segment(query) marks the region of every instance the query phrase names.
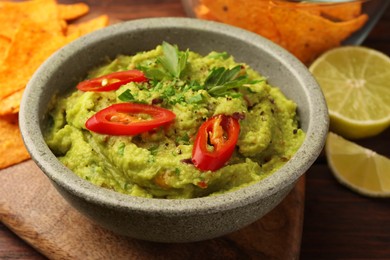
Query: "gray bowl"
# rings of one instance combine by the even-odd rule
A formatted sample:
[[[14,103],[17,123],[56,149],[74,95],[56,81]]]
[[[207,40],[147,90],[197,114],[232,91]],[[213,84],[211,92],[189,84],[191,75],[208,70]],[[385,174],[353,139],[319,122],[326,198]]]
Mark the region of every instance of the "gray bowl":
[[[328,128],[328,119],[327,108],[320,88],[305,66],[283,49],[257,35],[227,25],[188,18],[152,18],[121,23],[97,31],[79,39],[64,47],[53,55],[38,69],[26,88],[21,105],[20,114],[20,127],[25,144],[33,159],[67,201],[78,210],[102,226],[119,234],[145,240],[164,242],[186,242],[204,240],[220,236],[239,229],[259,219],[279,204],[294,186],[299,177],[312,165],[322,149]],[[231,54],[240,62],[245,62],[268,78],[270,83],[280,87],[283,92],[297,103],[301,126],[307,134],[303,144],[292,159],[273,175],[258,183],[236,191],[217,196],[192,199],[152,199],[129,196],[96,186],[80,178],[59,162],[44,141],[42,131],[45,124],[48,102],[56,94],[60,94],[75,86],[78,81],[86,76],[87,71],[99,65],[109,57],[114,57],[118,54],[134,54],[140,51],[150,50],[165,41],[178,45],[182,49],[189,49],[202,54],[206,54],[213,50],[218,51],[225,51]]]

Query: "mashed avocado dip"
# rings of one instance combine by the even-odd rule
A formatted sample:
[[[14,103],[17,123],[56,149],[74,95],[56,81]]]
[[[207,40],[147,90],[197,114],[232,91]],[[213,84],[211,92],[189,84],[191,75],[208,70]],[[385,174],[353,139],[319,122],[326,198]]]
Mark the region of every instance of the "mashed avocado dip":
[[[298,125],[295,103],[284,96],[278,88],[270,86],[264,78],[244,63],[236,63],[232,57],[226,53],[212,52],[205,56],[189,51],[181,51],[176,47],[164,42],[153,50],[130,56],[122,55],[89,73],[88,79],[92,79],[115,72],[132,70],[141,71],[147,79],[123,84],[118,89],[107,91],[83,91],[75,88],[68,95],[56,98],[50,106],[50,116],[49,125],[45,134],[45,140],[58,159],[79,176],[97,185],[130,195],[154,198],[192,198],[218,194],[234,190],[259,181],[273,173],[290,159],[302,143],[305,135]],[[116,103],[137,104],[166,109],[174,113],[176,117],[168,124],[133,135],[104,134],[89,130],[86,126],[86,122],[100,111]],[[192,161],[194,145],[200,127],[212,117],[222,115],[239,123],[239,130],[232,154],[221,168],[210,170],[199,169]],[[212,154],[215,148],[210,135],[207,139],[206,149]],[[137,121],[147,121],[150,117],[139,112]],[[219,127],[223,130],[219,138],[231,138],[225,134],[226,129]],[[207,134],[219,130],[213,127]],[[104,85],[110,81],[106,79],[100,83]]]

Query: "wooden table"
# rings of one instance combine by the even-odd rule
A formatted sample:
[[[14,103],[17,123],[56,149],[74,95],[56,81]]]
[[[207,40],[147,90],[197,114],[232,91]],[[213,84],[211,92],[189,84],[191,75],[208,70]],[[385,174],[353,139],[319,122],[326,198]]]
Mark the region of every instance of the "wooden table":
[[[332,259],[369,259],[373,258],[382,259],[390,259],[390,199],[371,199],[356,194],[340,185],[333,177],[327,165],[324,157],[322,155],[306,174],[306,200],[301,252],[301,259],[317,259],[321,258]],[[109,12],[117,12],[115,16],[122,20],[156,16],[186,16],[179,0],[171,0],[115,1],[128,5],[127,10],[134,10],[130,12],[110,6],[110,1],[99,1],[91,0],[86,2],[98,9]],[[0,259],[46,259],[42,255],[0,223]],[[374,48],[390,55],[390,7],[362,45]],[[359,143],[389,157],[390,157],[390,128],[378,137],[359,141]],[[72,1],[60,1],[65,3]]]

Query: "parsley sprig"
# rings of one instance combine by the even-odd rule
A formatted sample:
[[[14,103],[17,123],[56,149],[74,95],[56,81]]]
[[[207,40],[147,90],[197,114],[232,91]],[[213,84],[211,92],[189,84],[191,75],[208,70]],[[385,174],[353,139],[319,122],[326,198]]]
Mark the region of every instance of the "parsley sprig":
[[[212,96],[224,96],[228,95],[229,96],[235,95],[238,93],[231,90],[241,88],[245,84],[249,82],[248,76],[246,74],[242,75],[241,72],[241,65],[238,65],[230,69],[228,69],[223,67],[219,67],[212,69],[210,73],[206,79],[204,83],[204,87],[208,92]]]
[[[147,69],[145,72],[147,77],[156,80],[160,80],[164,78],[168,78],[179,79],[181,75],[187,64],[188,54],[189,56],[189,50],[184,51],[180,51],[176,45],[172,45],[164,41],[162,44],[163,55],[157,58],[157,62],[162,65],[162,69],[157,68],[155,69]]]

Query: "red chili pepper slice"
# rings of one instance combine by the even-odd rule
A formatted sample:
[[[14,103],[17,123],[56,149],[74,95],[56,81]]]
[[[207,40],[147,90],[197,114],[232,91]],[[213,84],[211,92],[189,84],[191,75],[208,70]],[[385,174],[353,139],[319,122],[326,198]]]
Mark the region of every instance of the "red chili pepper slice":
[[[112,135],[135,135],[146,132],[161,126],[164,126],[170,123],[175,119],[176,115],[169,110],[157,106],[133,103],[119,103],[110,106],[97,112],[97,113],[87,120],[85,124],[86,128],[96,133]]]
[[[147,81],[147,79],[142,71],[136,70],[130,70],[126,71],[116,72],[109,74],[97,78],[85,80],[81,82],[76,86],[78,90],[85,91],[90,91],[99,92],[116,90],[121,86],[130,82],[143,82]]]
[[[200,126],[194,144],[192,155],[192,162],[197,168],[203,171],[212,170],[210,171],[215,171],[224,166],[227,161],[231,158],[237,142],[240,130],[240,126],[238,120],[231,116],[221,115],[216,115],[205,122]]]

